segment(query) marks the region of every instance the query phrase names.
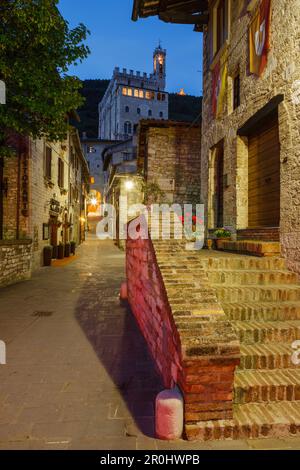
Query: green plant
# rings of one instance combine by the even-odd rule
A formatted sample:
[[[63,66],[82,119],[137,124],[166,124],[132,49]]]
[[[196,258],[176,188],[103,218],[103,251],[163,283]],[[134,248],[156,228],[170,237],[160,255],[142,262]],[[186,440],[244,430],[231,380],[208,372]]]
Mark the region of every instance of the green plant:
[[[221,228],[216,230],[215,230],[213,234],[215,238],[219,239],[222,238],[231,238],[231,232],[223,228]]]
[[[89,48],[84,44],[89,33],[86,27],[82,24],[70,30],[68,22],[63,18],[58,8],[58,0],[15,0],[1,2],[1,11],[0,34],[1,39],[0,58],[1,79],[6,83],[7,93],[7,106],[0,106],[0,157],[9,154],[6,138],[12,130],[24,135],[31,135],[34,139],[42,136],[51,141],[64,139],[68,129],[68,122],[65,116],[83,104],[84,100],[79,92],[82,85],[78,78],[68,73],[69,67],[82,61],[89,55]]]
[[[166,196],[165,192],[161,189],[159,185],[156,181],[150,182],[146,182],[143,180],[141,184],[141,191],[143,192],[144,196],[144,203],[147,204],[156,203],[160,202],[161,203],[165,201],[166,197]]]

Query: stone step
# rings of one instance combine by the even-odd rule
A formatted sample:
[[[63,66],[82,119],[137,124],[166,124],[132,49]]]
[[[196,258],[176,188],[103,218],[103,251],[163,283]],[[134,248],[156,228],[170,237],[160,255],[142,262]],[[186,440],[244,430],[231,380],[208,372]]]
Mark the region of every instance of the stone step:
[[[263,302],[231,303],[222,302],[222,306],[229,320],[239,320],[254,321],[258,320],[265,321],[290,320],[300,320],[300,302],[276,302],[275,303],[269,302],[261,303]]]
[[[266,402],[289,401],[300,400],[300,370],[290,369],[277,369],[275,370],[251,370],[237,371],[235,375],[234,390],[234,402],[237,404],[249,403],[253,402],[258,403]]]
[[[255,256],[267,257],[274,256],[279,256],[281,251],[280,242],[272,242],[256,240],[240,240],[236,241],[230,240],[217,240],[218,249],[232,252],[248,254]]]
[[[208,279],[213,284],[222,284],[234,286],[235,285],[268,285],[273,284],[277,285],[286,284],[296,284],[299,280],[298,275],[289,271],[275,270],[273,271],[269,270],[265,271],[261,270],[209,270],[208,273]]]
[[[261,286],[224,286],[216,283],[214,286],[219,301],[224,302],[256,302],[260,301],[264,302],[269,301],[277,302],[284,301],[300,301],[300,285],[283,285]]]
[[[250,256],[226,255],[221,253],[217,256],[206,257],[205,250],[202,250],[198,256],[198,264],[202,265],[205,269],[214,270],[250,270],[286,270],[287,268],[285,259],[280,257],[261,258]]]
[[[267,344],[262,344],[248,345],[242,344],[240,349],[241,353],[239,370],[248,369],[278,369],[299,368],[299,365],[293,364],[292,359],[292,354],[295,352],[292,348],[292,344],[276,343],[271,343]]]
[[[236,321],[232,324],[237,330],[241,343],[245,344],[266,343],[290,343],[296,340],[300,339],[300,321],[298,320],[290,321],[278,321],[272,322],[250,321]]]
[[[186,425],[185,430],[188,440],[197,440],[202,441],[213,440],[236,439],[251,439],[258,438],[295,436],[300,434],[300,402],[291,402],[287,402],[252,404],[234,405],[234,416],[232,420],[223,420],[209,421]]]

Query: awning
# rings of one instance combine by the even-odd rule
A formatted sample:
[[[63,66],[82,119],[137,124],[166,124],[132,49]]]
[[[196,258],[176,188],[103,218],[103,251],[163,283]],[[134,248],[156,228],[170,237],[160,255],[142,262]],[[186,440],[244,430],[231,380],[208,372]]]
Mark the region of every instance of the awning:
[[[181,24],[190,24],[195,25],[195,31],[203,31],[203,27],[208,24],[209,13],[208,12],[208,0],[134,0],[134,3],[132,16],[132,20],[136,21],[140,18],[145,18],[151,16],[158,16],[162,21]]]

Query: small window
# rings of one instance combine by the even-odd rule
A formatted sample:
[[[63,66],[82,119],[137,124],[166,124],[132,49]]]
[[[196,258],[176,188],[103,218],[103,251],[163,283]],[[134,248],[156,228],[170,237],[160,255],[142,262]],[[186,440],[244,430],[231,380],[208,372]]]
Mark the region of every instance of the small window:
[[[133,93],[131,88],[128,88],[127,93],[128,96],[132,96]]]
[[[161,93],[157,93],[157,100],[161,101]]]
[[[129,106],[126,106],[125,108],[125,112],[128,113],[129,113]]]
[[[132,132],[132,126],[131,122],[127,121],[126,121],[124,125],[124,134],[126,135],[130,135]]]
[[[144,88],[144,82],[141,83],[141,88]]]
[[[214,56],[221,49],[228,37],[228,0],[218,0],[215,5],[214,9],[213,20],[213,50]]]
[[[144,91],[143,90],[139,90],[139,98],[142,98],[143,100],[144,96]]]
[[[162,97],[162,101],[165,101],[166,97],[166,96],[167,95],[163,94],[160,96]]]
[[[125,87],[123,87],[122,92],[123,95],[126,96],[127,96],[127,88]]]
[[[234,79],[233,90],[233,108],[236,109],[240,106],[240,74],[237,74]]]
[[[64,163],[60,157],[58,160],[58,185],[60,188],[64,188]]]
[[[147,91],[146,90],[145,97],[146,99],[150,100],[151,98],[151,92]]]
[[[159,114],[160,118],[163,118],[163,112],[160,112]]]
[[[148,110],[148,116],[151,117],[152,117],[152,110]]]
[[[140,115],[141,113],[141,109],[139,108],[137,108],[137,114]]]
[[[46,145],[45,163],[45,169],[44,174],[46,178],[51,179],[52,173],[52,151],[51,147],[47,146]]]
[[[139,96],[139,91],[140,90],[136,89],[134,91],[134,97],[138,98]]]

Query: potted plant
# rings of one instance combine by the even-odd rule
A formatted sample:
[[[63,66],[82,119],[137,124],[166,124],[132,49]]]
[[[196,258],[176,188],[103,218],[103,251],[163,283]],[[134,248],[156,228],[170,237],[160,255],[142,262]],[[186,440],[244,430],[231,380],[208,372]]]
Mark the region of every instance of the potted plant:
[[[58,257],[58,246],[56,245],[52,245],[52,259],[57,259]]]
[[[74,241],[73,240],[70,244],[70,249],[72,254],[75,255],[76,249],[76,242]]]
[[[71,248],[70,243],[66,243],[65,246],[65,251],[64,253],[65,257],[69,257],[70,255]]]
[[[222,248],[222,246],[220,242],[224,240],[230,240],[231,238],[231,233],[230,231],[223,228],[222,228],[215,230],[215,232],[213,234],[216,241],[216,245],[218,249]]]
[[[57,248],[57,258],[59,259],[63,259],[64,257],[64,245],[60,242]]]
[[[51,266],[52,258],[52,246],[46,246],[44,247],[43,256],[44,266]]]

